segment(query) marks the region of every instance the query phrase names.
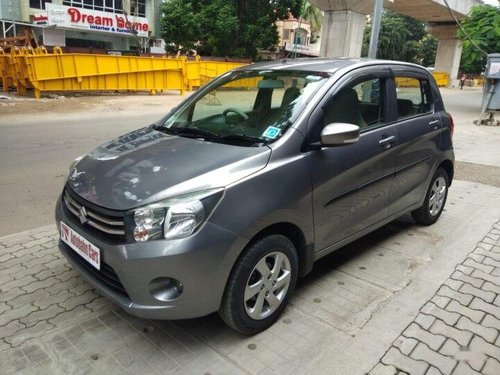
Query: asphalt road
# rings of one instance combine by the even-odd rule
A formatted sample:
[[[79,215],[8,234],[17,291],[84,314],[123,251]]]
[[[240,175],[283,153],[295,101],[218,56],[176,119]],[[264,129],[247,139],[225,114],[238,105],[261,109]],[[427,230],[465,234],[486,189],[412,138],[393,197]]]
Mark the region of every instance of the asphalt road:
[[[35,228],[52,223],[55,202],[64,184],[68,166],[75,158],[88,152],[104,142],[126,132],[148,125],[159,119],[165,111],[156,111],[152,113],[132,113],[127,111],[105,116],[95,115],[91,112],[81,114],[77,116],[73,114],[33,116],[24,116],[14,121],[0,113],[0,225],[0,236]]]
[[[158,106],[158,99],[145,96],[138,96],[129,98],[130,103],[117,110],[110,107],[105,111],[79,105],[79,100],[52,101],[50,113],[27,109],[22,113],[11,113],[0,106],[0,236],[15,233],[53,223],[53,207],[65,181],[68,164],[75,158],[88,152],[103,142],[134,129],[150,124],[162,116],[179,99],[166,98],[167,105]],[[448,111],[453,114],[457,125],[457,159],[467,163],[468,173],[457,172],[457,176],[461,179],[500,185],[498,181],[500,174],[497,161],[498,149],[495,145],[500,139],[500,128],[479,127],[472,125],[472,120],[478,116],[482,93],[477,90],[443,90],[443,95]],[[480,160],[491,160],[482,168],[474,168],[475,156],[480,152],[486,153],[496,149],[497,154],[489,158],[482,155]],[[140,102],[142,104],[136,111],[131,103]],[[105,107],[109,96],[102,98]]]

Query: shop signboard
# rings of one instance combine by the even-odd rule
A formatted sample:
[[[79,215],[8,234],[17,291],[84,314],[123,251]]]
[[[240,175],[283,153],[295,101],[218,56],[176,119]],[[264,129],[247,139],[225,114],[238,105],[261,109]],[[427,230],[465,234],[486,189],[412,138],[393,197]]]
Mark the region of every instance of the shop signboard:
[[[37,13],[32,16],[32,20],[33,24],[38,25],[47,25],[48,21],[48,16],[46,12],[44,13]]]
[[[313,45],[308,45],[296,44],[287,42],[285,46],[285,50],[290,52],[294,52],[305,55],[314,56],[319,56],[319,43],[317,43]]]
[[[46,3],[46,7],[48,19],[48,25],[68,29],[76,29],[84,31],[92,31],[119,34],[129,34],[136,33],[140,37],[147,37],[150,29],[148,18],[131,16],[125,17],[125,15],[60,5],[48,3]]]

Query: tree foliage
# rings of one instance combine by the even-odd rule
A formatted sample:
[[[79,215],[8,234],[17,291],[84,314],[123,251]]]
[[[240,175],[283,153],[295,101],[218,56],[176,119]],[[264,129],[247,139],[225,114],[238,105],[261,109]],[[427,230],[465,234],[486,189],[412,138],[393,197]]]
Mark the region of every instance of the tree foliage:
[[[419,44],[418,51],[418,63],[422,65],[427,67],[434,66],[436,55],[438,45],[438,41],[435,37],[430,34],[426,34],[418,43]]]
[[[278,42],[279,38],[275,23],[278,20],[287,18],[291,14],[298,17],[302,6],[302,0],[168,0],[163,3],[162,34],[170,52],[185,52],[196,48],[199,53],[204,54],[233,57],[249,57],[255,59],[258,54],[258,49],[272,49]]]
[[[319,35],[322,25],[324,16],[322,11],[318,8],[313,5],[307,0],[304,7],[303,15],[302,13],[303,19],[309,22],[311,27],[311,44],[313,39],[314,41]]]
[[[484,70],[486,63],[486,55],[474,46],[474,43],[487,53],[500,53],[500,8],[489,5],[480,5],[472,8],[471,12],[460,22],[463,28],[473,41],[472,43],[461,29],[457,35],[463,42],[463,50],[461,64],[461,68],[468,73],[478,73]]]
[[[434,43],[435,39],[431,37],[425,32],[425,28],[423,23],[410,17],[404,16],[394,12],[388,11],[384,11],[381,20],[381,24],[377,54],[377,58],[384,59],[404,61],[428,65],[432,66],[438,43]],[[362,54],[366,57],[368,50],[371,32],[371,23],[365,29]]]

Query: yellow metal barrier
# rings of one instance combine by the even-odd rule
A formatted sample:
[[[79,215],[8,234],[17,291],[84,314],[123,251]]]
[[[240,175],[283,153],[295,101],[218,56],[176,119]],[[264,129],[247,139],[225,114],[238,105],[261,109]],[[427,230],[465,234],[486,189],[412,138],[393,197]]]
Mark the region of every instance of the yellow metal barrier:
[[[433,75],[439,87],[448,87],[450,82],[449,81],[449,76],[447,73],[439,72],[433,72]]]
[[[397,88],[398,87],[419,87],[420,84],[418,80],[414,78],[400,77],[396,77],[395,79]],[[449,84],[449,75],[446,73],[438,72],[434,72],[432,73],[439,87],[447,87]]]
[[[28,55],[41,54],[48,54],[48,53],[45,47],[38,47],[34,49],[31,47],[12,47],[10,54],[6,54],[0,47],[0,77],[2,86],[4,91],[8,91],[10,87],[16,88],[19,95],[26,95],[26,90],[33,87],[30,82],[26,64],[24,57]]]
[[[220,75],[225,73],[230,70],[246,65],[248,64],[243,63],[231,62],[209,61],[203,61],[197,56],[196,60],[187,62],[187,69],[186,67],[188,84],[190,91],[194,87],[199,87],[207,83],[215,78]]]
[[[0,82],[4,91],[8,91],[7,72],[8,57],[3,48],[0,47]]]
[[[26,56],[35,55],[35,50],[31,47],[24,47],[26,48],[13,49],[11,56],[11,61],[13,68],[15,72],[15,78],[14,85],[16,88],[19,95],[25,96],[27,93],[27,89],[33,88],[30,81],[26,64],[25,59]]]
[[[35,97],[39,99],[41,92],[50,91],[86,91],[113,90],[150,91],[154,94],[160,90],[180,90],[182,95],[187,87],[185,76],[185,62],[181,59],[152,58],[146,57],[81,54],[61,54],[57,53],[50,55],[31,55],[25,56],[29,79],[35,90]]]
[[[16,61],[15,58],[21,53],[19,48],[17,47],[11,50],[10,54],[8,54],[3,51],[0,54],[0,60],[2,61],[0,64],[1,70],[3,91],[7,92],[10,87],[17,87],[16,67],[15,65]]]
[[[241,63],[209,61],[203,61],[198,57],[193,61],[187,61],[186,57],[168,58],[82,54],[63,54],[61,48],[55,47],[51,55],[43,46],[35,49],[30,47],[16,48],[11,49],[9,55],[0,48],[0,81],[5,92],[11,87],[16,88],[19,95],[26,95],[28,89],[33,89],[36,98],[40,98],[42,92],[59,91],[113,91],[117,90],[136,91],[150,91],[154,95],[157,91],[168,90],[180,90],[182,95],[186,89],[200,86],[229,70],[245,65]],[[243,87],[256,87],[257,80],[248,79],[243,81]],[[242,87],[242,82],[234,86]]]
[[[419,87],[420,85],[419,81],[417,79],[408,77],[396,77],[395,79],[396,87],[401,87],[399,88],[408,87]]]

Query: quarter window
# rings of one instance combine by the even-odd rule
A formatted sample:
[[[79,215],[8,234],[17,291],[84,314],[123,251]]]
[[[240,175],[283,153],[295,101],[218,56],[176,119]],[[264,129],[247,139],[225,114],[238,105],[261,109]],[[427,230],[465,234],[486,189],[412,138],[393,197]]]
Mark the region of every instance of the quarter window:
[[[395,77],[398,119],[402,119],[418,115],[432,112],[432,98],[429,80],[400,76]]]

